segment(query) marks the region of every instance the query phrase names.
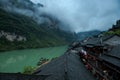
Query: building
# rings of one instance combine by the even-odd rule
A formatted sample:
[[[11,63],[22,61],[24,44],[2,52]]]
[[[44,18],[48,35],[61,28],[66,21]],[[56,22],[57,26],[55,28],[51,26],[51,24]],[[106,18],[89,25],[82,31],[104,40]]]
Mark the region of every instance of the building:
[[[116,45],[120,45],[120,36],[118,35],[111,35],[106,37],[105,35],[103,38],[103,43],[106,44],[115,46]]]
[[[87,57],[84,55],[81,57],[84,64],[84,65],[88,65],[85,67],[90,67],[89,71],[90,70],[95,76],[96,74],[96,78],[99,80],[118,80],[120,79],[119,74],[120,76],[120,36],[118,35],[106,35],[99,37],[95,37],[89,38],[86,42],[82,43],[82,47],[83,47],[87,54]]]
[[[120,36],[115,34],[110,34],[112,35],[105,35],[96,37],[92,37],[88,38],[85,42],[82,42],[83,45],[89,45],[93,46],[98,45],[108,45],[115,46],[120,44]]]
[[[120,78],[119,74],[120,76],[120,45],[116,45],[118,46],[113,47],[113,49],[105,53],[98,57],[101,59],[102,65],[100,65],[104,67],[106,71],[108,76],[109,76],[110,80],[119,80]],[[104,70],[103,69],[103,71],[104,71]]]
[[[67,52],[58,58],[53,60],[47,64],[37,69],[34,73],[34,74],[39,75],[50,75],[44,80],[95,80],[94,76],[91,75],[93,74],[89,74],[89,73],[85,68],[81,61],[80,62],[80,57],[76,54],[78,52],[76,51],[71,50]],[[76,53],[72,53],[75,52],[76,52]]]

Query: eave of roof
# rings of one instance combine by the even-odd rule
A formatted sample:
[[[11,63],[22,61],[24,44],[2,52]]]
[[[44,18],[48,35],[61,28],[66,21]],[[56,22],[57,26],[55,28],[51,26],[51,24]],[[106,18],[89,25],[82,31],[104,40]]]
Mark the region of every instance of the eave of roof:
[[[106,55],[115,57],[120,59],[120,45],[116,45],[118,46],[114,46],[110,51],[105,53]]]
[[[64,79],[71,80],[94,80],[96,79],[92,76],[93,75],[89,73],[86,69],[83,64],[80,60],[80,57],[76,54],[70,53],[72,52],[68,52],[66,53],[60,57],[56,59],[45,65],[37,70],[36,71],[42,70],[41,71],[41,72],[36,75],[47,75],[45,74],[51,75],[45,80],[57,80],[55,79],[60,80],[66,80]]]
[[[118,67],[120,67],[120,59],[113,57],[112,57],[105,55],[101,55],[99,58],[112,64]]]

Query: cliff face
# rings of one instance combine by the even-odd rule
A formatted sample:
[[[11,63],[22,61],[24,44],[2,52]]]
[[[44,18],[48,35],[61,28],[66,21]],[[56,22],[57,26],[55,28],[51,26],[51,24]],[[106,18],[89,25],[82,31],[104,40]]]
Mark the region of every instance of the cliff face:
[[[13,42],[14,41],[27,41],[26,38],[26,37],[19,35],[18,35],[14,33],[7,32],[1,31],[0,34],[0,38],[2,38],[3,37],[9,41]]]

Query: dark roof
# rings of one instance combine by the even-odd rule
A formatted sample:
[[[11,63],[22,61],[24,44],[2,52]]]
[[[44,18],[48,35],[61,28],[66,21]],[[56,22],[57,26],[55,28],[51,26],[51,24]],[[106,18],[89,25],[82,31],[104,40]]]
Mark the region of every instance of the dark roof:
[[[108,35],[104,35],[100,37],[91,37],[85,42],[80,43],[83,45],[93,45],[104,46],[106,44],[102,43],[101,45],[101,40],[104,41],[105,41],[113,37],[114,36],[120,36],[115,34],[114,34],[110,34]]]
[[[99,43],[100,43],[100,39],[95,37],[91,37],[93,38],[89,38],[86,42],[80,43],[83,45],[95,45]]]
[[[108,62],[117,66],[120,67],[120,45],[113,47],[113,49],[106,53],[103,54],[105,55],[102,55],[99,57],[106,61],[108,61]]]
[[[120,45],[116,45],[118,46],[114,46],[112,50],[107,53],[107,55],[113,56],[119,58],[120,60]]]
[[[86,44],[96,44],[100,42],[100,39],[98,38],[94,38],[94,37],[86,42],[88,43]]]
[[[100,37],[94,37],[89,40],[88,39],[88,43],[99,44],[100,44]],[[110,35],[105,35],[101,36],[102,40],[104,41],[109,39],[113,37],[114,36],[119,36],[114,34],[108,34]]]
[[[120,59],[110,56],[106,55],[101,55],[100,58],[101,59],[114,65],[118,67],[120,67]]]
[[[105,35],[102,37],[103,41],[107,40],[113,37],[114,36],[118,36],[114,34],[108,34],[110,35]]]
[[[43,66],[36,70],[36,72],[39,71],[41,72],[37,73],[37,75],[51,75],[47,78],[45,79],[48,80],[95,80],[91,73],[88,72],[83,64],[80,60],[80,57],[76,54],[71,53],[71,52],[72,51],[68,52],[56,59],[51,61],[51,62]]]

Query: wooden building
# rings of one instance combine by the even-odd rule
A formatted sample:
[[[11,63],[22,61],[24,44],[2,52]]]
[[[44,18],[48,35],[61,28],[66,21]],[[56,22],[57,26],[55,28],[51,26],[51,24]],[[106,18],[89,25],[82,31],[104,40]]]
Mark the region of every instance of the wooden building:
[[[87,55],[82,56],[82,60],[85,65],[86,68],[88,69],[89,66],[90,68],[89,70],[95,75],[98,80],[118,80],[120,79],[119,74],[120,76],[120,36],[118,35],[104,35],[106,36],[98,37],[93,37],[89,39],[88,40],[87,42],[83,43],[82,44],[83,49],[86,51]]]
[[[114,45],[112,46],[120,45],[120,36],[118,35],[110,35],[108,36],[104,36],[103,39],[103,44]]]
[[[117,46],[116,46],[111,50],[106,53],[105,53],[100,56],[99,55],[99,59],[101,59],[102,63],[102,67],[106,68],[102,71],[106,70],[108,77],[109,75],[109,80],[119,80],[120,78],[119,74],[120,76],[120,45],[119,45]]]

